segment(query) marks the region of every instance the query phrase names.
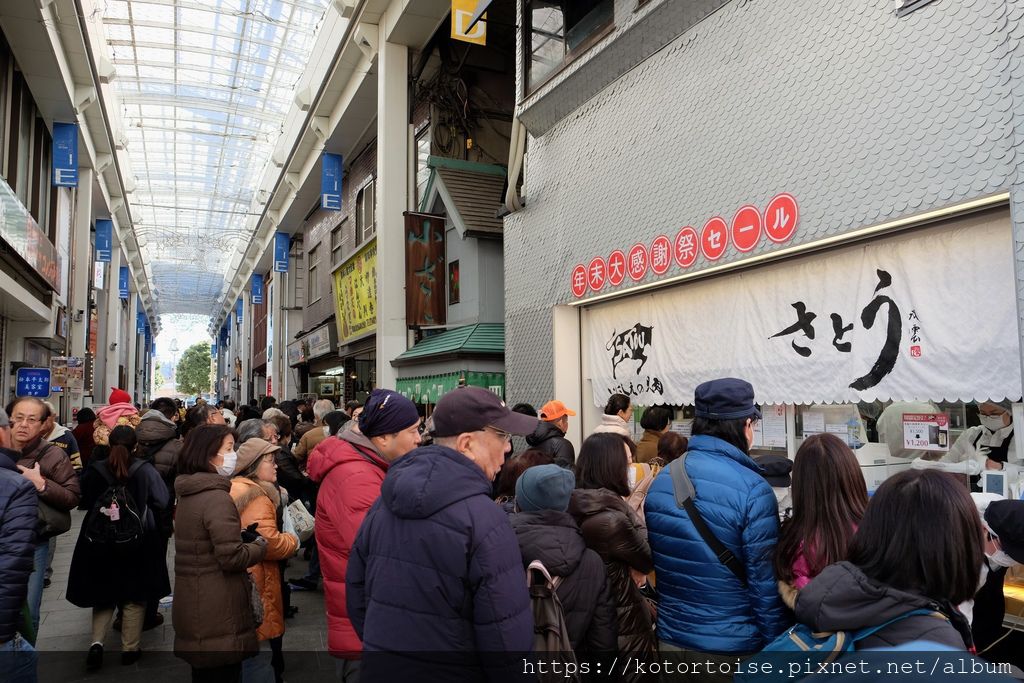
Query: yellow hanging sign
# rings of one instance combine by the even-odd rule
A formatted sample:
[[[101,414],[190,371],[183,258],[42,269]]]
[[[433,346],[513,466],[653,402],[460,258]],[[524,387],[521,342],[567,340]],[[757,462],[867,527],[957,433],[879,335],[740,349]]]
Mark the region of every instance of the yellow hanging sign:
[[[338,342],[342,343],[376,330],[377,246],[374,240],[342,264],[333,274],[334,282],[335,310],[338,329]]]
[[[452,0],[451,27],[451,38],[453,39],[480,45],[486,45],[486,13],[470,28],[472,22],[478,6],[486,3],[481,0]]]

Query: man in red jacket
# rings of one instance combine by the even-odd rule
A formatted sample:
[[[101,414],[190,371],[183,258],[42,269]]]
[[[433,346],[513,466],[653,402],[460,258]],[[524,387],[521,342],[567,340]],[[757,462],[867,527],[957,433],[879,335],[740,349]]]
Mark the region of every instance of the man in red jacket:
[[[320,484],[316,513],[316,535],[322,568],[328,625],[328,645],[330,653],[338,659],[339,678],[346,683],[358,681],[359,661],[362,645],[348,617],[346,606],[345,579],[349,555],[359,527],[372,504],[379,498],[382,483],[390,463],[416,448],[420,443],[420,417],[413,402],[393,391],[376,388],[370,396],[359,419],[359,431],[346,430],[321,442],[308,457],[307,470],[311,478]]]

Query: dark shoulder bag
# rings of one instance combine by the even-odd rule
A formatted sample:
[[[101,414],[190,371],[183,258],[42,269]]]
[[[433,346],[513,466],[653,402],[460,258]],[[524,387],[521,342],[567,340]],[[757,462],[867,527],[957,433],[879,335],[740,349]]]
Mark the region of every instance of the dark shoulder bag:
[[[745,568],[735,555],[717,538],[702,518],[694,502],[695,490],[685,470],[685,460],[688,453],[684,452],[681,456],[672,462],[669,467],[673,485],[676,502],[678,507],[685,510],[701,537],[716,555],[717,559],[731,571],[746,589],[748,583]]]

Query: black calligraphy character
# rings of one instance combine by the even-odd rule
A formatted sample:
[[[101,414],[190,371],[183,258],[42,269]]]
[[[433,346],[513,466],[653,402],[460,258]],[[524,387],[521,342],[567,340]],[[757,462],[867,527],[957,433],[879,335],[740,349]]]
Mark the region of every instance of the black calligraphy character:
[[[918,320],[919,322],[919,318],[916,312],[916,309],[912,309],[910,313],[908,315],[908,321],[913,320]]]
[[[911,328],[911,342],[917,343],[922,340],[918,334],[921,328],[917,325],[913,325]]]
[[[796,310],[798,315],[798,319],[796,323],[774,335],[771,338],[783,336],[800,331],[808,338],[813,340],[815,337],[815,332],[812,325],[813,320],[817,317],[815,313],[808,313],[804,302],[799,301],[790,305]],[[797,345],[794,340],[791,344],[794,350],[803,357],[807,357],[811,355],[811,349]]]
[[[853,329],[854,325],[852,323],[847,326],[843,326],[841,316],[833,312],[830,316],[832,322],[834,333],[834,338],[832,342],[833,346],[841,352],[849,353],[852,348],[851,342],[846,342],[840,343],[845,334]]]
[[[896,304],[889,296],[877,296],[862,310],[861,321],[866,329],[872,329],[882,305],[888,304],[888,314],[886,339],[878,358],[868,373],[848,385],[855,390],[861,391],[875,386],[893,370],[899,353],[899,347],[902,335],[902,316]],[[875,270],[880,280],[873,293],[877,294],[881,289],[891,286],[892,278],[888,272],[881,270]]]
[[[652,384],[652,390],[663,396],[664,388],[662,383],[659,378],[654,378]]]

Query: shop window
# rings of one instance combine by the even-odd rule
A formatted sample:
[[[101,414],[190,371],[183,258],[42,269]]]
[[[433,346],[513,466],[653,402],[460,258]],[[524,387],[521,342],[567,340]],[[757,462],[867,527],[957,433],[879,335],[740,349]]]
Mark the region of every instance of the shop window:
[[[341,261],[343,252],[343,246],[345,242],[345,236],[348,227],[346,218],[336,227],[331,231],[331,262],[332,266],[337,264]]]
[[[614,3],[610,0],[526,0],[524,5],[525,49],[529,57],[526,61],[526,81],[527,92],[531,91],[596,43],[614,26]]]
[[[431,152],[431,142],[432,138],[430,126],[428,124],[421,133],[417,136],[416,141],[417,158],[416,159],[416,194],[415,199],[417,208],[421,210],[427,210],[421,204],[423,200],[430,174],[430,169],[427,162]]]
[[[903,16],[934,2],[934,0],[897,0],[897,16]]]
[[[357,244],[361,244],[370,238],[375,234],[375,194],[374,189],[375,181],[371,180],[358,192],[356,202],[356,238]]]
[[[11,92],[11,104],[10,111],[11,121],[7,171],[7,181],[26,207],[29,202],[29,172],[32,147],[32,130],[34,119],[33,106],[28,88],[20,71],[14,70]]]
[[[321,290],[319,274],[320,250],[322,243],[313,247],[309,253],[308,284],[309,302],[313,303],[321,298]]]

